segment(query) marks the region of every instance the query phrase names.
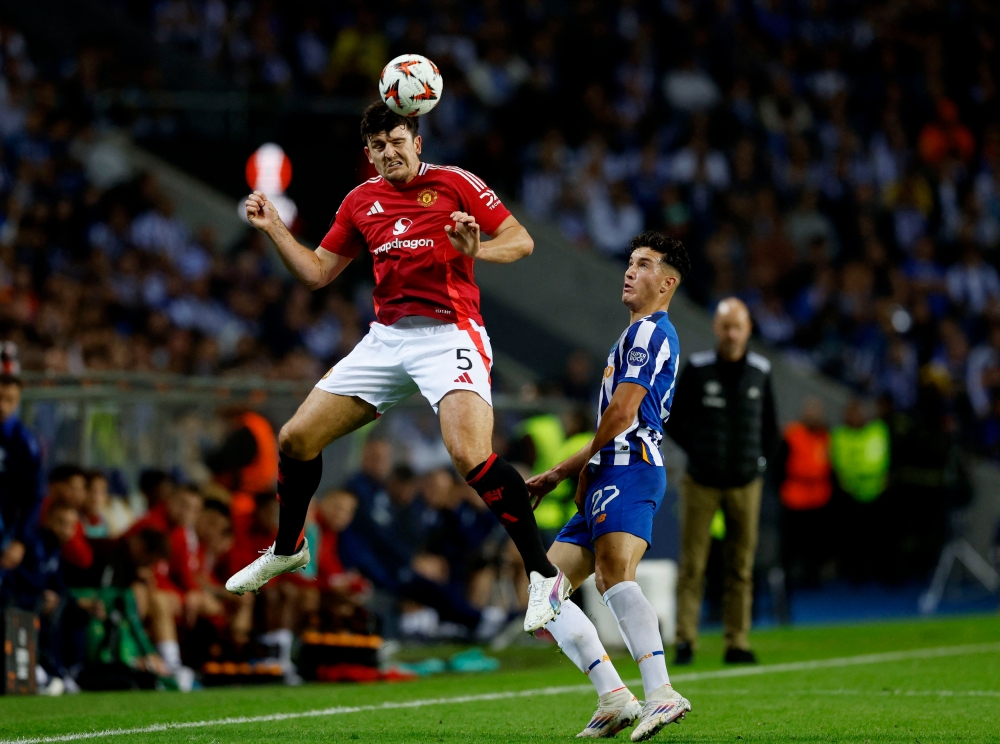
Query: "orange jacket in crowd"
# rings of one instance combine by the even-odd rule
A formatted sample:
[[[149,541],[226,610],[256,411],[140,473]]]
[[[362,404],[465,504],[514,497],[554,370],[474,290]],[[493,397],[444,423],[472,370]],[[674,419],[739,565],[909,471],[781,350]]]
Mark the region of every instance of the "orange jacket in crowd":
[[[255,493],[275,490],[278,474],[278,450],[275,433],[269,421],[260,414],[250,411],[241,415],[239,422],[252,433],[257,445],[257,453],[252,462],[240,470],[238,487],[240,491]]]
[[[254,494],[275,490],[278,476],[278,460],[279,454],[274,429],[265,417],[251,410],[240,414],[239,423],[251,433],[256,444],[256,453],[252,461],[243,467],[231,478],[220,478],[221,484],[232,490],[231,510],[234,516],[252,513],[254,509]]]
[[[794,510],[808,510],[821,508],[829,502],[832,494],[832,471],[830,455],[830,434],[825,429],[813,430],[798,421],[787,426],[783,436],[788,449],[788,454],[785,469],[786,477],[780,488],[781,503],[787,508]]]

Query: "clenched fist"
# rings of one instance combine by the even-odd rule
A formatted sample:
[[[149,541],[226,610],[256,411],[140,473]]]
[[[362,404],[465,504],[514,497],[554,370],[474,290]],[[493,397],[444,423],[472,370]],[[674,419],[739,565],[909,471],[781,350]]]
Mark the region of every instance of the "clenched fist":
[[[278,213],[272,202],[268,200],[264,193],[260,191],[255,191],[247,197],[245,204],[248,221],[252,226],[262,231],[266,231],[273,226],[281,223]]]
[[[445,226],[445,232],[452,245],[457,251],[474,258],[480,253],[480,227],[472,216],[457,210],[450,215],[455,224]]]

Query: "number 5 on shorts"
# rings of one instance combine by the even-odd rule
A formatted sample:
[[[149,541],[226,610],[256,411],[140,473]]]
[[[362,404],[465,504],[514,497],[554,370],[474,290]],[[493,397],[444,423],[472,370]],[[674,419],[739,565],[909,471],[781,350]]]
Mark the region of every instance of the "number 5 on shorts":
[[[472,359],[467,356],[463,356],[463,354],[471,354],[471,349],[456,349],[456,354],[458,361],[458,369],[461,371],[467,371],[472,369],[473,365]]]

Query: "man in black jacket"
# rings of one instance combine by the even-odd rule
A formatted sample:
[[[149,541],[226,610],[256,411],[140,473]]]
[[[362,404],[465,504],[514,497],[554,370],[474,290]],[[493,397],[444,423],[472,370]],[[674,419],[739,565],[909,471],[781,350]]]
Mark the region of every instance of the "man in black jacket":
[[[729,297],[719,303],[713,323],[718,342],[717,350],[693,354],[679,379],[667,432],[688,455],[687,471],[681,485],[681,554],[678,584],[676,665],[692,662],[702,598],[705,569],[711,545],[711,526],[714,515],[721,507],[726,523],[723,615],[726,663],[756,663],[747,638],[751,622],[753,560],[757,544],[763,475],[766,463],[779,441],[768,359],[746,350],[752,327],[749,311],[741,300]]]

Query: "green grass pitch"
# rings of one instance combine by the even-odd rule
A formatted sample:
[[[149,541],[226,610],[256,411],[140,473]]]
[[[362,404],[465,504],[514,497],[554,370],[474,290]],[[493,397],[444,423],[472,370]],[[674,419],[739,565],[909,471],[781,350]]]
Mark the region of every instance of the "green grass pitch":
[[[753,642],[763,664],[758,667],[722,671],[720,637],[705,636],[693,667],[671,670],[674,686],[692,701],[693,710],[682,724],[667,727],[653,741],[672,742],[1000,742],[1000,618],[993,616],[860,625],[779,629],[754,633]],[[202,690],[188,695],[164,693],[94,693],[56,699],[0,697],[0,744],[16,740],[173,743],[291,744],[295,742],[569,742],[588,721],[597,700],[582,674],[552,648],[504,652],[501,672],[481,675],[444,675],[416,682],[368,685],[338,685]],[[186,723],[188,727],[94,736],[92,732]],[[631,683],[639,674],[628,657],[615,659],[622,676]],[[301,714],[294,717],[220,723],[220,719],[257,718],[275,714]],[[321,715],[300,715],[308,711],[324,711]],[[641,683],[632,688],[641,697]],[[628,731],[617,738],[627,742]]]

